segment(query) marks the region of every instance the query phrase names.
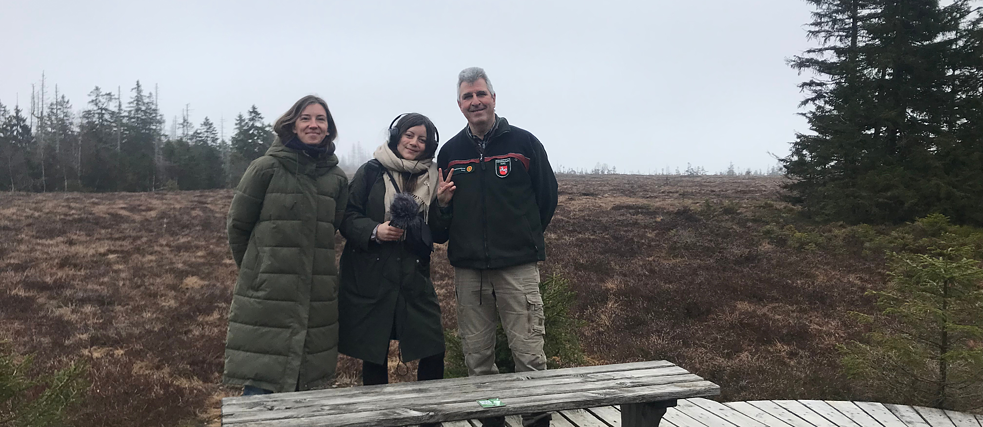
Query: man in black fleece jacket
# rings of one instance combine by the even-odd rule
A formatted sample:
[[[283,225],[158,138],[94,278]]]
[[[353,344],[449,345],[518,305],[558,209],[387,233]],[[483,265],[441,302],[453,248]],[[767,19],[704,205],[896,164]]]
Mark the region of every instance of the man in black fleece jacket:
[[[508,336],[516,371],[546,370],[547,366],[544,350],[545,320],[539,286],[540,278],[537,262],[545,260],[544,231],[551,220],[557,204],[557,183],[542,143],[529,132],[514,126],[495,114],[496,95],[486,74],[480,67],[464,69],[459,75],[457,103],[469,124],[442,147],[437,158],[439,168],[451,177],[456,190],[448,206],[441,206],[435,240],[449,239],[448,258],[455,271],[459,331],[469,376],[496,374],[495,355],[496,311]],[[551,418],[549,414],[523,415],[524,426],[548,426]],[[482,420],[484,426],[504,426],[504,418],[499,417]]]

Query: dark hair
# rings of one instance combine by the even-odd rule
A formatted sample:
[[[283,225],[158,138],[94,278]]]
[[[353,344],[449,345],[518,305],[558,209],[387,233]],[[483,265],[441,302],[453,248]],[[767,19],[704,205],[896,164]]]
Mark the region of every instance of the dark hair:
[[[320,97],[313,95],[307,95],[295,102],[295,104],[274,123],[273,129],[282,142],[286,142],[295,136],[294,125],[296,121],[303,111],[309,106],[315,103],[320,104],[325,110],[327,116],[328,126],[327,134],[321,144],[325,145],[327,149],[326,155],[330,156],[334,153],[335,149],[334,141],[337,136],[337,129],[330,111],[325,101]]]
[[[390,132],[390,138],[388,142],[388,147],[399,157],[397,146],[402,136],[409,129],[416,126],[423,125],[426,130],[426,143],[424,153],[420,159],[433,158],[437,150],[439,135],[435,126],[430,119],[423,115],[418,113],[408,113],[401,116],[393,126]]]

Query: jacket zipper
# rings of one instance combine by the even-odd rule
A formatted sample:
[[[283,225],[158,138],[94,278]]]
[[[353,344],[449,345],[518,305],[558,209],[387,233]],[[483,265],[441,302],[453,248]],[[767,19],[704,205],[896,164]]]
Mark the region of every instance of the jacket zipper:
[[[479,153],[479,167],[481,171],[479,181],[479,192],[481,199],[482,235],[484,254],[484,258],[486,266],[485,268],[489,268],[490,264],[490,255],[488,247],[488,227],[486,203],[485,184],[485,172],[486,168],[484,159],[485,155],[484,150],[480,144],[472,140]],[[491,141],[485,141],[485,148],[487,144]]]
[[[483,243],[486,268],[490,268],[490,255],[488,245],[488,227],[486,203],[487,196],[485,193],[485,186],[484,182],[486,178],[484,173],[485,169],[484,155],[483,151],[480,155],[479,159],[481,171],[480,189],[481,199],[483,235]]]

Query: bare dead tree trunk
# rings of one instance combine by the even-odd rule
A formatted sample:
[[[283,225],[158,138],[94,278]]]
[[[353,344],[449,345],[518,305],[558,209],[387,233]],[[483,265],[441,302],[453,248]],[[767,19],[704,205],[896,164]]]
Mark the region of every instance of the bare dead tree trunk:
[[[151,191],[154,192],[156,189],[156,181],[160,160],[160,135],[162,131],[160,128],[161,124],[157,120],[159,113],[159,95],[158,86],[155,82],[154,99],[154,130],[153,139],[154,148],[153,167]]]
[[[35,104],[35,97],[32,92],[32,115],[38,119],[37,134],[38,134],[37,145],[36,145],[39,151],[39,155],[42,175],[41,179],[42,185],[42,192],[46,192],[46,179],[45,156],[44,128],[45,76],[44,71],[42,74],[41,89],[39,95],[40,99],[39,114],[34,114]]]
[[[950,295],[950,289],[953,285],[948,278],[942,282],[942,288],[943,294],[941,299],[942,305],[940,312],[943,313],[943,320],[941,341],[939,345],[939,355],[938,359],[939,365],[939,382],[936,397],[935,407],[944,409],[947,408],[948,378],[948,362],[946,357],[950,351],[949,338],[949,327],[948,306]]]
[[[68,185],[67,170],[65,158],[60,151],[60,147],[67,132],[62,132],[68,130],[63,128],[57,135],[56,142],[56,164],[63,178],[63,191],[68,191]],[[60,121],[62,117],[61,116],[59,93],[57,83],[55,89],[55,114],[60,126],[70,126],[70,124],[62,123]]]
[[[116,158],[116,166],[115,170],[116,182],[116,191],[119,191],[119,183],[121,179],[120,174],[121,148],[121,118],[122,114],[121,97],[121,87],[118,85],[118,108],[116,122],[117,137]]]
[[[10,176],[11,188],[10,192],[12,193],[16,190],[15,185],[14,175],[12,171],[12,155],[8,154],[7,158],[8,162],[7,161],[8,167],[8,175]]]
[[[81,165],[82,140],[81,135],[82,119],[80,116],[79,120],[79,124],[80,134],[76,146],[77,150],[76,165],[78,188],[81,192],[82,187],[81,182],[81,176],[82,172]]]

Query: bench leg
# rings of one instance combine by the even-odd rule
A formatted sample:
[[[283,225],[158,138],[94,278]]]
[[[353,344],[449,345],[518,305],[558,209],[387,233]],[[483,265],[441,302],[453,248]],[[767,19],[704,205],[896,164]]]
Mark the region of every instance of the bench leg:
[[[648,403],[628,404],[621,405],[621,409],[622,427],[658,427],[668,407],[676,407],[677,400],[672,400]]]

